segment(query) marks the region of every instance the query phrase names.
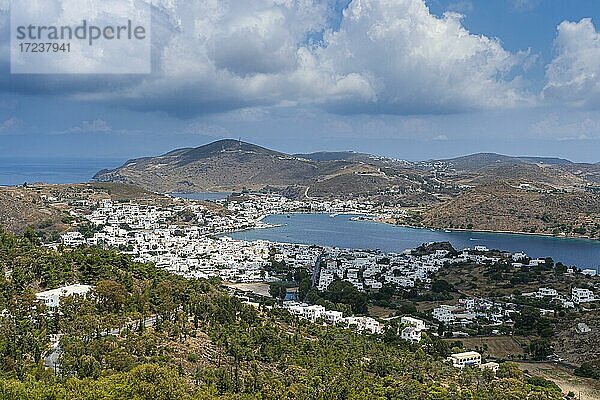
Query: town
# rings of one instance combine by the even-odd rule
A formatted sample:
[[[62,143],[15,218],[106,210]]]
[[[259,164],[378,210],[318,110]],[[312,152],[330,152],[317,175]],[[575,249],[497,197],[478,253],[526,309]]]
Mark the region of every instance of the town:
[[[506,263],[515,268],[532,268],[547,264],[547,259],[530,259],[527,254],[492,251],[483,245],[459,251],[442,246],[420,249],[408,249],[400,253],[384,253],[378,250],[333,248],[324,246],[237,240],[228,237],[227,233],[249,229],[267,229],[271,226],[262,221],[265,215],[302,212],[345,213],[374,216],[399,211],[375,209],[371,204],[351,201],[296,201],[272,194],[245,193],[214,201],[220,208],[209,207],[206,203],[173,198],[170,206],[106,200],[71,211],[72,216],[86,220],[93,228],[84,232],[74,231],[63,234],[61,238],[63,246],[92,245],[118,249],[141,262],[152,262],[160,268],[187,278],[204,278],[217,277],[232,287],[251,283],[267,285],[283,281],[288,288],[286,296],[272,306],[281,306],[297,317],[314,322],[344,326],[355,330],[374,334],[385,332],[394,316],[383,318],[326,308],[322,305],[306,303],[307,299],[298,297],[295,287],[300,282],[287,282],[290,271],[303,271],[310,276],[310,284],[317,292],[326,292],[334,281],[348,282],[359,292],[371,296],[385,289],[417,296],[436,291],[434,277],[440,269],[468,264],[487,265]],[[553,315],[560,309],[578,309],[598,301],[598,284],[591,281],[588,287],[572,287],[568,294],[549,287],[539,287],[537,291],[494,298],[460,296],[459,300],[446,303],[438,296],[437,305],[417,318],[413,315],[400,315],[403,326],[397,333],[409,342],[420,342],[423,332],[436,336],[460,338],[483,332],[494,335],[513,334],[516,316],[530,300],[542,300],[557,307],[538,307],[540,315]],[[256,305],[263,301],[267,290],[235,290],[231,292]],[[566,273],[593,277],[597,271],[566,268]],[[584,334],[591,330],[583,323],[578,329]]]

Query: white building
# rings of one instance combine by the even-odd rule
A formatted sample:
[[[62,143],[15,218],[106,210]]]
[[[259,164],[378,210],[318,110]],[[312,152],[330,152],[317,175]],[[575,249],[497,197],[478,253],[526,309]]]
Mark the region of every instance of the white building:
[[[304,318],[309,320],[312,322],[316,322],[316,320],[322,317],[324,312],[325,312],[325,308],[323,306],[317,305],[312,305],[310,306],[304,307]]]
[[[531,259],[529,263],[529,266],[539,266],[546,263],[546,261],[545,259],[541,259],[537,258],[539,259]]]
[[[419,319],[408,316],[403,316],[405,317],[401,317],[401,323],[415,328],[420,331],[426,329],[426,326],[424,321]]]
[[[401,337],[402,339],[413,343],[417,343],[421,341],[421,330],[418,329],[412,326],[411,326],[404,328],[401,333]]]
[[[578,333],[582,334],[591,332],[591,329],[587,324],[583,323],[578,323],[576,329]]]
[[[320,291],[325,291],[329,286],[335,279],[335,274],[329,271],[321,271],[319,278],[318,286],[317,286]]]
[[[474,309],[475,307],[475,299],[471,298],[466,298],[468,299],[459,299],[459,304],[461,304],[465,309],[470,310]]]
[[[554,297],[558,296],[558,292],[555,289],[551,288],[539,288],[538,293],[541,297]]]
[[[55,289],[37,293],[36,295],[37,299],[43,302],[50,311],[55,311],[60,305],[60,298],[76,295],[82,296],[86,296],[92,287],[88,285],[75,284],[73,285],[67,286]]]
[[[348,317],[344,319],[348,328],[354,329],[358,332],[368,331],[373,334],[378,334],[383,333],[384,326],[374,319],[370,317]]]
[[[459,353],[452,354],[447,360],[452,362],[453,366],[459,368],[463,368],[466,366],[477,366],[481,365],[481,356],[479,353],[472,351],[467,352]]]
[[[338,311],[328,310],[324,312],[323,312],[322,316],[325,322],[329,324],[334,325],[342,321],[343,317],[343,313]]]
[[[499,368],[499,364],[495,362],[489,362],[479,365],[480,369],[487,369],[491,370],[494,374],[496,374]]]
[[[458,308],[454,306],[446,305],[442,305],[434,309],[432,314],[433,318],[439,321],[447,323],[452,322],[457,318],[453,314]]]
[[[446,323],[456,322],[467,323],[472,320],[476,319],[476,315],[473,311],[455,306],[449,305],[440,305],[440,307],[434,309],[432,313],[433,318],[439,321]]]
[[[72,247],[76,247],[85,243],[86,242],[85,238],[80,232],[74,231],[72,232],[67,232],[62,235],[61,236],[62,243],[66,246]]]
[[[578,288],[573,288],[572,291],[572,299],[575,304],[579,304],[589,302],[595,301],[596,299],[593,292],[592,291],[588,289]]]

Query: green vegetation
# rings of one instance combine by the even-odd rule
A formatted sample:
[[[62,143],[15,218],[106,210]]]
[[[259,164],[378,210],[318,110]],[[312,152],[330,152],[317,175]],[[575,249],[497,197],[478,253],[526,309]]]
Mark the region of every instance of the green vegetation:
[[[136,263],[120,253],[93,248],[53,249],[40,247],[33,237],[18,237],[0,231],[0,310],[4,310],[0,320],[0,398],[7,399],[368,399],[561,399],[561,391],[544,381],[527,379],[512,372],[495,379],[489,371],[473,369],[458,370],[442,361],[449,349],[447,343],[427,337],[423,346],[407,344],[389,331],[383,336],[360,335],[344,329],[317,325],[295,319],[282,309],[251,308],[222,291],[217,280],[187,280],[156,269],[153,265]],[[78,282],[96,286],[90,296],[61,299],[61,314],[50,314],[35,298],[34,291]],[[60,367],[55,371],[43,367],[44,356],[49,353],[49,334],[60,333]],[[346,301],[353,307],[360,307],[360,299],[342,283],[337,283],[328,295],[329,301]]]
[[[536,335],[544,338],[548,338],[553,336],[552,322],[549,318],[541,316],[539,309],[529,307],[525,307],[519,314],[515,316],[515,322],[514,326],[516,334],[525,336]]]
[[[434,276],[434,280],[446,280],[461,296],[486,298],[503,303],[513,304],[518,313],[511,315],[514,325],[506,324],[499,331],[529,338],[513,356],[519,358],[525,357],[532,360],[545,361],[549,358],[561,357],[568,363],[581,366],[582,374],[593,377],[582,364],[596,364],[600,356],[597,349],[597,341],[590,335],[581,337],[576,331],[577,324],[582,321],[592,327],[596,325],[600,315],[593,303],[573,308],[552,296],[532,296],[541,288],[552,288],[562,295],[570,295],[572,288],[587,288],[593,290],[600,280],[596,277],[585,276],[577,267],[569,267],[548,257],[537,265],[528,265],[529,259],[518,260],[525,265],[513,264],[513,260],[504,256],[498,250],[492,250],[485,255],[499,257],[499,261],[484,263],[466,262],[459,265],[448,265],[438,271]],[[484,327],[473,325],[466,332],[479,335],[487,335],[491,333],[490,327]],[[572,273],[567,271],[572,268]]]
[[[575,370],[575,374],[579,376],[591,378],[600,379],[600,362],[584,362],[580,367]]]
[[[596,238],[600,238],[600,208],[597,194],[577,191],[565,192],[559,190],[545,191],[520,190],[515,188],[516,184],[510,177],[514,170],[506,170],[492,179],[488,174],[492,172],[486,169],[486,183],[478,182],[473,189],[462,191],[458,196],[423,210],[422,226],[440,228],[453,228],[473,230],[512,231]],[[532,180],[540,179],[544,172],[539,170],[530,176]],[[553,175],[550,179],[556,179]],[[483,177],[475,179],[479,181]]]
[[[500,365],[496,375],[501,378],[505,378],[522,379],[524,374],[519,368],[518,364],[511,362],[505,362]]]
[[[269,291],[270,295],[274,298],[281,299],[281,300],[285,299],[287,292],[287,287],[285,283],[279,282],[274,282],[269,285]]]
[[[338,279],[335,279],[328,287],[325,291],[320,292],[315,289],[308,293],[308,298],[311,303],[324,305],[327,308],[339,309],[341,311],[346,311],[349,315],[350,313],[359,314],[367,314],[367,296],[356,288],[352,283]]]

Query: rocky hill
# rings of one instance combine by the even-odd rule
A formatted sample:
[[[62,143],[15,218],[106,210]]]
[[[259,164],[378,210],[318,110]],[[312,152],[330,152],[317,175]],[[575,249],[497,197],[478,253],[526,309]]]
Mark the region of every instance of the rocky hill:
[[[174,150],[161,156],[130,160],[117,169],[101,171],[94,177],[95,181],[129,183],[156,192],[236,191],[244,189],[258,190],[262,189],[277,190],[293,198],[360,198],[392,206],[412,208],[418,207],[423,219],[422,224],[430,227],[518,231],[565,235],[600,237],[600,164],[577,164],[565,159],[540,157],[514,157],[490,153],[482,153],[451,159],[414,163],[356,152],[325,152],[291,155],[236,140],[221,140],[201,147]],[[412,224],[413,220],[396,222]]]
[[[265,187],[284,188],[292,186],[301,186],[311,196],[361,194],[374,194],[396,187],[404,188],[418,186],[420,183],[409,178],[397,169],[406,167],[409,163],[355,153],[322,153],[291,155],[271,150],[255,145],[235,140],[222,140],[200,147],[175,150],[160,156],[130,160],[117,169],[100,171],[94,178],[95,181],[128,183],[138,185],[146,189],[163,192],[235,191],[245,189],[259,190]],[[390,166],[384,171],[383,164]],[[423,173],[416,171],[417,177]]]
[[[0,228],[19,233],[30,227],[41,233],[52,235],[68,230],[72,227],[70,222],[72,218],[69,212],[77,204],[96,201],[109,198],[115,201],[121,201],[134,200],[138,201],[147,200],[154,204],[168,200],[166,197],[157,195],[134,186],[111,183],[95,183],[91,184],[72,184],[56,185],[42,184],[14,187],[0,187]]]
[[[486,167],[503,165],[536,164],[559,165],[570,165],[574,163],[565,159],[548,157],[510,156],[493,153],[478,153],[449,159],[437,160],[435,162],[444,163],[459,171],[476,171]]]
[[[567,189],[576,187],[583,188],[588,183],[587,179],[579,174],[577,175],[560,165],[523,163],[521,164],[509,164],[491,165],[481,168],[474,173],[464,174],[464,182],[473,185],[485,184],[499,182],[509,182],[518,185],[532,186],[542,189]]]
[[[541,189],[561,189],[584,188],[600,181],[600,164],[577,164],[565,159],[545,157],[514,157],[491,153],[481,153],[451,159],[412,163],[402,160],[349,151],[302,154],[287,154],[237,140],[225,139],[195,148],[178,149],[156,157],[148,157],[130,160],[117,169],[99,171],[93,181],[135,184],[149,190],[161,192],[235,191],[245,189],[259,190],[267,186],[271,188],[302,187],[311,196],[379,195],[394,188],[403,191],[420,189],[431,194],[430,185],[439,186],[439,183],[473,186],[498,182],[509,182],[513,184],[529,184]]]
[[[546,192],[515,187],[504,183],[486,183],[464,192],[455,198],[427,209],[424,213],[423,225],[432,227],[500,231],[511,231],[560,235],[587,236],[600,239],[600,195],[583,192],[562,192],[558,191]]]
[[[339,152],[319,152],[303,154],[296,154],[294,155],[300,158],[316,161],[344,161],[364,163],[385,167],[408,167],[413,166],[413,163],[403,160],[387,157],[352,151],[341,151]]]
[[[597,190],[600,182],[600,164],[576,163],[562,158],[522,156],[518,157],[509,156],[493,153],[479,153],[450,159],[433,160],[416,163],[414,167],[430,171],[435,171],[438,177],[442,178],[447,182],[453,182],[462,186],[474,186],[491,183],[504,182],[513,185],[528,185],[538,189],[581,190]]]

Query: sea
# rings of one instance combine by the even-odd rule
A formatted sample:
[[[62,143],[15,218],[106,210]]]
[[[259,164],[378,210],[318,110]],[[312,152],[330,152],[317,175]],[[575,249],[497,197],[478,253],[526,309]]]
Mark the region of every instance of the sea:
[[[352,215],[341,214],[333,217],[325,214],[268,215],[263,221],[277,226],[273,228],[250,230],[227,235],[237,239],[312,244],[345,248],[379,249],[385,252],[398,252],[418,246],[422,243],[448,241],[457,249],[470,248],[480,244],[489,248],[514,252],[522,251],[533,257],[550,257],[567,265],[600,270],[600,241],[535,235],[419,229],[367,221],[351,221]],[[118,167],[124,163],[125,159],[111,158],[60,158],[5,158],[0,158],[0,186],[9,186],[40,182],[59,184],[87,182],[100,170]],[[229,193],[209,193],[175,194],[181,197],[204,200],[214,200],[225,198]]]
[[[25,183],[32,183],[41,182],[55,184],[75,183],[88,182],[99,170],[115,168],[124,163],[125,159],[112,158],[18,158],[0,157],[0,186],[8,186],[21,185]]]
[[[350,219],[356,215],[340,214],[336,215],[320,214],[284,214],[268,216],[262,221],[276,226],[272,228],[249,230],[226,235],[236,239],[247,240],[267,240],[275,242],[311,244],[344,248],[377,249],[386,252],[400,252],[430,242],[448,241],[457,249],[472,248],[479,245],[494,249],[515,252],[524,252],[533,258],[550,257],[567,265],[600,270],[600,241],[593,240],[535,235],[462,231],[435,230],[405,227],[369,221],[358,221]]]

